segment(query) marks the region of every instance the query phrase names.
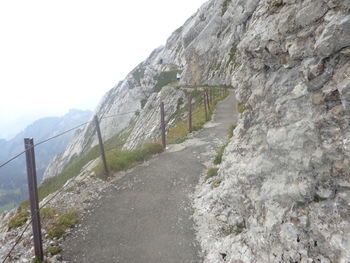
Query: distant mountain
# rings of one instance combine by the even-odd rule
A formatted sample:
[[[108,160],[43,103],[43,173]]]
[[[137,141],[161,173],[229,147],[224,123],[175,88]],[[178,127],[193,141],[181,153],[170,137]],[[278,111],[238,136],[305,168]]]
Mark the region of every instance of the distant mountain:
[[[56,135],[90,119],[92,112],[73,109],[61,117],[48,117],[37,120],[30,125],[12,139],[8,141],[0,139],[0,164],[18,153],[24,150],[23,138],[34,138],[34,143],[41,141]],[[21,157],[1,168],[0,169],[0,211],[9,207],[9,204],[15,204],[22,200],[26,195],[27,191],[27,183],[26,174],[25,157],[23,154]],[[50,141],[35,148],[36,158],[37,174],[39,182],[42,178],[42,175],[51,159],[57,154],[63,151],[74,135],[74,131],[73,131]]]

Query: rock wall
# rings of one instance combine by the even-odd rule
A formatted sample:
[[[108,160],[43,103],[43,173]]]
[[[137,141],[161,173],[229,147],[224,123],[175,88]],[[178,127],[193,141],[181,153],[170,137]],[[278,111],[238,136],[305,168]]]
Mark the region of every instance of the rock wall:
[[[199,236],[206,253],[206,262],[350,262],[350,184],[349,175],[350,139],[349,116],[350,64],[350,1],[275,0],[271,1],[257,1],[254,9],[245,22],[245,30],[237,44],[239,67],[235,72],[232,81],[237,88],[236,96],[244,105],[245,110],[242,114],[233,138],[225,151],[218,178],[219,185],[202,184],[199,188],[195,202]],[[236,10],[240,8],[237,0],[229,4]],[[242,7],[245,11],[249,3],[242,3]]]

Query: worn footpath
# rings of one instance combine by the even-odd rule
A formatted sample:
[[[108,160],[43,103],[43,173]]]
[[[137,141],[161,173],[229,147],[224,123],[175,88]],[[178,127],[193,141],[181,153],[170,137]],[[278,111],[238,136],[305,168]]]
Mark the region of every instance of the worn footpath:
[[[237,121],[237,117],[234,92],[230,92],[229,96],[218,104],[212,120],[206,124],[204,129],[191,135],[189,139],[181,144],[170,145],[165,152],[145,163],[125,173],[120,179],[113,182],[112,186],[107,189],[102,198],[94,204],[95,209],[83,218],[79,227],[66,237],[63,246],[63,259],[72,262],[125,262],[129,263],[156,262],[178,262],[191,263],[202,262],[201,255],[201,250],[196,238],[193,218],[192,195],[202,175],[210,165],[218,147],[222,145],[227,139],[227,133],[229,126]]]

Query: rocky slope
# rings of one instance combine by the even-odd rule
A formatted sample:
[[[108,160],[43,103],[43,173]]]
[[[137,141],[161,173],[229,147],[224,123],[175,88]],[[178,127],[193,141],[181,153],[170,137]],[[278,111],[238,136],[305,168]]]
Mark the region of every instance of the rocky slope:
[[[216,184],[199,185],[195,202],[198,227],[198,236],[205,253],[205,262],[350,262],[350,185],[348,172],[350,148],[349,114],[350,64],[350,0],[212,0],[203,5],[182,27],[175,31],[164,46],[157,49],[103,98],[96,112],[99,117],[117,115],[119,116],[103,120],[101,126],[106,140],[130,125],[134,125],[126,147],[137,147],[142,141],[134,142],[142,132],[144,124],[152,134],[145,138],[154,138],[158,131],[153,114],[161,97],[174,105],[168,108],[167,116],[171,115],[176,103],[171,98],[181,98],[181,90],[171,87],[159,91],[168,75],[182,71],[182,77],[179,84],[188,85],[206,84],[210,85],[231,84],[237,88],[237,97],[243,104],[245,108],[231,141],[225,151]],[[71,158],[96,144],[93,125],[89,125],[77,135],[65,152],[58,156],[46,172],[46,176],[56,175]]]

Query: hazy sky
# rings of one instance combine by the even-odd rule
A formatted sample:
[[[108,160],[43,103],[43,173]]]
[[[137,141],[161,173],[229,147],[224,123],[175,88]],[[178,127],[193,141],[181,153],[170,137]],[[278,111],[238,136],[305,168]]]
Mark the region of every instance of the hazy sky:
[[[64,115],[70,108],[93,109],[103,94],[111,88],[139,63],[147,57],[154,48],[164,44],[167,38],[174,30],[182,25],[206,0],[136,0],[132,1],[106,0],[0,0],[0,138],[13,132],[11,128],[21,127],[35,118],[52,115]]]

